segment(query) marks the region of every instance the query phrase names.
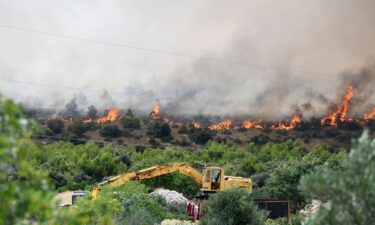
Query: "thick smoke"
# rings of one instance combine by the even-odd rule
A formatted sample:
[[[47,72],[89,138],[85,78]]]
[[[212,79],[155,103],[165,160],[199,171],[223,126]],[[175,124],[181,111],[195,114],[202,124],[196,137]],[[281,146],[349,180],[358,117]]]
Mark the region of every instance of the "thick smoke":
[[[255,118],[278,119],[290,117],[297,110],[306,117],[323,114],[336,107],[345,91],[344,84],[348,81],[354,85],[355,96],[352,102],[352,113],[361,114],[369,110],[375,102],[373,89],[374,85],[374,76],[375,31],[373,27],[375,2],[371,0],[356,1],[348,0],[313,0],[309,1],[247,0],[233,2],[224,0],[151,2],[146,0],[132,1],[113,0],[107,1],[62,1],[58,3],[45,0],[0,2],[0,21],[5,24],[49,32],[161,50],[179,52],[199,57],[181,57],[149,51],[143,51],[83,41],[24,32],[0,27],[0,92],[29,106],[63,109],[73,98],[82,112],[93,103],[100,112],[111,106],[147,111],[151,111],[154,100],[160,100],[161,108],[166,113],[181,115],[251,116]],[[4,79],[32,82],[39,85],[34,85],[4,81]],[[223,61],[208,60],[207,58],[223,59]]]

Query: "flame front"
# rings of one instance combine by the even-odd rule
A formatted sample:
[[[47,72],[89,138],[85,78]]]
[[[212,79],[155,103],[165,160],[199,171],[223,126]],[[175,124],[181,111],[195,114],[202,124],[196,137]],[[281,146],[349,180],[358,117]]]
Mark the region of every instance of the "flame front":
[[[232,120],[226,119],[228,120],[225,120],[219,123],[211,125],[208,128],[211,130],[223,130],[230,129],[230,128],[232,124]]]
[[[158,102],[157,101],[154,105],[153,110],[150,115],[151,119],[153,120],[157,120],[161,119],[160,111],[160,107]]]
[[[200,123],[195,121],[193,121],[193,126],[198,129],[199,128],[201,128],[202,127]]]
[[[294,128],[297,124],[301,123],[302,119],[301,120],[301,116],[297,111],[293,116],[290,123],[289,124],[287,123],[280,123],[277,125],[272,126],[273,129],[282,130],[289,130]]]
[[[101,123],[112,122],[118,120],[119,116],[119,110],[115,108],[111,107],[110,106],[107,116],[99,118],[94,121],[97,123]]]
[[[341,103],[336,111],[329,114],[329,115],[322,118],[321,123],[323,125],[328,124],[334,126],[338,125],[337,124],[337,119],[338,117],[340,121],[343,122],[346,120],[347,114],[349,107],[349,103],[353,96],[353,89],[352,85],[348,84],[346,85],[347,93],[343,98],[343,102]]]
[[[375,118],[375,108],[374,106],[372,110],[369,114],[365,114],[364,117],[365,120],[369,120]]]
[[[108,112],[106,116],[99,118],[95,119],[91,119],[91,118],[83,120],[84,123],[91,123],[89,122],[102,123],[113,122],[119,119],[119,110],[117,108],[111,107],[110,107]]]
[[[252,128],[261,129],[264,127],[258,123],[254,121],[246,120],[245,120],[237,127],[240,128],[248,129]]]

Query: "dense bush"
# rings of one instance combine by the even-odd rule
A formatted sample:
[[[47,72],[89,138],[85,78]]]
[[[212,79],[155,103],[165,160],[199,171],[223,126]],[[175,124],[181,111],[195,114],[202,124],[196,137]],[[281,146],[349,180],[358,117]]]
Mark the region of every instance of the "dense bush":
[[[136,117],[130,116],[124,116],[121,120],[122,125],[124,128],[139,129],[141,126],[140,119]]]
[[[52,202],[53,192],[49,183],[47,175],[45,171],[34,168],[30,162],[38,148],[36,145],[31,142],[28,135],[32,132],[31,121],[27,121],[23,116],[21,110],[11,100],[6,100],[0,96],[0,192],[0,223],[5,225],[22,224],[85,224],[85,219],[76,211],[67,211],[59,209],[57,205]]]
[[[171,137],[171,130],[170,126],[166,123],[158,122],[154,122],[151,129],[151,133],[154,137],[159,138],[167,138]]]
[[[58,118],[54,119],[48,120],[47,125],[48,129],[51,131],[53,135],[61,134],[64,129],[64,122],[60,119],[56,119]]]
[[[84,123],[80,120],[77,120],[72,123],[73,124],[68,125],[67,130],[75,135],[79,137],[82,137],[85,132],[90,130],[94,129],[96,125],[93,123]]]
[[[211,196],[207,203],[207,212],[206,216],[199,222],[203,225],[235,225],[240,224],[255,225],[259,225],[264,224],[264,217],[262,214],[254,204],[251,197],[251,194],[245,190],[236,188],[224,191]]]
[[[105,137],[112,138],[120,137],[122,134],[121,130],[119,129],[117,125],[107,124],[108,125],[103,125],[100,130],[100,132],[101,136]]]
[[[206,129],[198,129],[192,128],[190,131],[189,136],[190,140],[197,144],[203,145],[207,143],[208,141],[212,139],[212,133],[210,130]]]
[[[304,177],[301,182],[301,190],[311,199],[318,199],[327,205],[321,206],[317,214],[306,222],[309,224],[336,224],[373,224],[373,218],[375,214],[375,203],[374,199],[375,193],[375,141],[369,138],[368,134],[364,134],[354,146],[353,150],[345,160],[341,169],[335,167],[326,169]]]

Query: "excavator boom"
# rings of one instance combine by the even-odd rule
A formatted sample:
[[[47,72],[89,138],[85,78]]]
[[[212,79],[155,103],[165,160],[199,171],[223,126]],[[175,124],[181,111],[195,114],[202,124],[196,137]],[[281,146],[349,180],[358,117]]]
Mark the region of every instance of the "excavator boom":
[[[118,176],[112,177],[105,181],[99,184],[93,189],[92,194],[93,199],[96,199],[99,194],[100,187],[107,184],[111,186],[120,186],[125,184],[131,181],[148,179],[167,174],[176,172],[191,177],[196,184],[201,185],[202,181],[202,174],[187,163],[170,163],[170,164],[154,166],[149,168],[144,169],[134,172],[124,173]]]

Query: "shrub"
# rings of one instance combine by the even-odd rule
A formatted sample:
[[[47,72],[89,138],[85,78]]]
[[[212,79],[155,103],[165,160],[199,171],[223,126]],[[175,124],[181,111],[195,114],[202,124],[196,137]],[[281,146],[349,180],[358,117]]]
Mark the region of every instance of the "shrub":
[[[333,168],[302,177],[300,188],[307,197],[320,200],[324,203],[329,203],[329,208],[323,205],[318,212],[307,224],[325,224],[329,225],[338,224],[373,224],[373,217],[375,214],[375,201],[373,201],[375,194],[375,141],[370,138],[367,132],[355,143],[351,152],[344,161],[341,169]]]
[[[54,194],[48,181],[47,173],[43,170],[37,169],[33,167],[30,157],[35,156],[39,150],[38,147],[31,142],[28,135],[32,133],[31,121],[25,120],[19,107],[9,100],[5,100],[0,96],[0,156],[0,223],[5,225],[22,224],[86,224],[83,216],[76,212],[62,210],[51,201]],[[57,180],[62,177],[56,175]],[[61,185],[65,181],[61,180]]]
[[[203,225],[235,225],[239,224],[258,225],[264,224],[264,217],[254,204],[252,200],[251,195],[248,191],[241,189],[234,188],[236,189],[229,189],[211,196],[207,203],[207,212],[206,216],[202,218],[201,223]]]
[[[203,145],[207,143],[208,141],[212,139],[212,136],[210,131],[206,129],[191,129],[190,135],[189,136],[191,141],[192,141],[197,144]]]
[[[188,132],[188,130],[186,126],[184,125],[180,127],[178,131],[179,134],[187,134]]]
[[[167,123],[155,122],[152,127],[152,135],[157,138],[163,138],[171,136],[171,129],[169,125]]]
[[[119,137],[123,134],[122,133],[119,129],[117,125],[113,125],[109,124],[107,125],[103,125],[100,130],[100,132],[101,136],[106,137],[112,138]]]
[[[138,129],[142,126],[141,125],[139,118],[134,117],[130,116],[126,116],[121,119],[122,126],[125,128]]]
[[[61,134],[64,129],[64,122],[60,119],[52,119],[47,122],[47,127],[52,131],[53,135]]]
[[[92,125],[90,124],[84,123],[81,121],[77,121],[79,120],[73,122],[73,123],[68,126],[67,130],[72,133],[79,137],[83,137],[81,136],[87,131],[91,129]]]

